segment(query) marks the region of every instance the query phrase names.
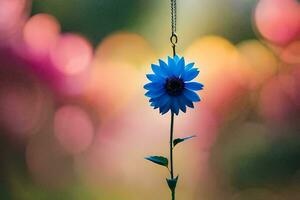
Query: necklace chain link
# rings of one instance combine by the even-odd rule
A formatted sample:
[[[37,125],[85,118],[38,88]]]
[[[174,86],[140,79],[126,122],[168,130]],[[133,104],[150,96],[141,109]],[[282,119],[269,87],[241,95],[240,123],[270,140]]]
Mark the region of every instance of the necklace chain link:
[[[171,0],[171,28],[172,34],[176,34],[176,30],[177,14],[177,5],[176,0]]]
[[[170,41],[172,45],[173,52],[173,56],[177,55],[176,54],[176,47],[178,40],[178,38],[176,32],[177,15],[177,5],[176,0],[170,0],[171,4],[171,29],[172,35],[171,33]]]

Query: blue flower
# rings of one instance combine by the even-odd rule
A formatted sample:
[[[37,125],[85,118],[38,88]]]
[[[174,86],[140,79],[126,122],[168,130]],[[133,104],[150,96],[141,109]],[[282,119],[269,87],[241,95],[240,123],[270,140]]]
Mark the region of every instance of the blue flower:
[[[178,116],[179,111],[186,112],[186,106],[192,108],[194,107],[193,102],[197,102],[200,101],[200,97],[193,91],[202,90],[203,88],[203,84],[196,82],[190,82],[198,76],[199,72],[197,68],[194,68],[194,63],[190,63],[186,65],[183,57],[179,58],[176,54],[174,58],[168,57],[168,61],[166,64],[163,60],[159,59],[159,65],[152,64],[151,67],[154,74],[147,74],[146,76],[151,82],[144,85],[144,89],[149,90],[144,94],[151,99],[149,100],[150,104],[155,109],[159,108],[160,113],[163,114],[167,113],[170,110]]]

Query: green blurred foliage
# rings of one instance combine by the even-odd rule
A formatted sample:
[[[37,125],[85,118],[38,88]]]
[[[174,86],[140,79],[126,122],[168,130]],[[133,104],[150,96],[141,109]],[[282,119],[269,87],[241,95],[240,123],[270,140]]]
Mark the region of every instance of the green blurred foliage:
[[[219,4],[219,1],[216,1],[217,6],[221,6],[220,20],[222,20],[223,28],[219,33],[215,33],[227,38],[234,43],[238,43],[244,40],[252,39],[257,37],[254,28],[254,11],[257,4],[258,0],[242,0],[244,1],[236,0],[230,0],[225,4]]]
[[[95,47],[104,37],[116,31],[129,30],[139,33],[151,41],[157,31],[160,37],[164,28],[169,28],[169,19],[170,11],[168,6],[169,2],[163,2],[159,0],[146,1],[142,0],[57,0],[33,0],[32,9],[32,15],[39,13],[47,13],[56,17],[59,21],[62,27],[62,32],[75,32],[84,35],[92,42]],[[213,16],[213,22],[217,25],[211,24],[212,28],[205,31],[205,34],[214,34],[222,36],[235,43],[239,42],[246,39],[251,39],[256,37],[253,27],[253,13],[257,0],[250,0],[244,1],[230,0],[225,4],[220,4],[218,0],[204,1],[208,10],[218,14]],[[161,29],[157,30],[157,26],[151,24],[157,21],[166,20],[166,26]],[[196,26],[190,30],[194,32],[203,34],[202,26]],[[166,8],[163,20],[159,14],[161,6]],[[200,24],[205,20],[211,21],[212,18],[204,19],[197,18],[193,20]],[[179,6],[183,7],[184,1],[178,1]],[[179,20],[178,25],[185,22]],[[152,36],[152,38],[148,38],[148,34]]]
[[[239,188],[250,187],[258,187],[262,186],[275,185],[282,186],[289,182],[297,172],[300,168],[300,160],[298,159],[300,156],[300,137],[292,137],[280,138],[273,142],[265,150],[250,154],[240,157],[233,168],[234,173],[232,178],[234,186]]]
[[[253,123],[247,123],[243,125],[237,125],[237,130],[226,129],[219,138],[213,152],[212,161],[217,170],[223,177],[224,174],[234,188],[241,190],[252,188],[262,188],[283,187],[287,184],[291,183],[297,178],[297,174],[300,169],[300,136],[290,133],[296,133],[296,130],[289,130],[287,134],[283,129],[280,137],[272,139],[268,138],[273,134],[271,130],[259,124]]]
[[[33,0],[32,11],[32,15],[39,13],[46,13],[54,15],[58,19],[61,24],[63,32],[75,32],[85,36],[96,46],[102,38],[112,32],[124,29],[130,24],[134,23],[135,19],[139,17],[139,12],[141,12],[140,6],[142,2],[138,0],[65,0]]]

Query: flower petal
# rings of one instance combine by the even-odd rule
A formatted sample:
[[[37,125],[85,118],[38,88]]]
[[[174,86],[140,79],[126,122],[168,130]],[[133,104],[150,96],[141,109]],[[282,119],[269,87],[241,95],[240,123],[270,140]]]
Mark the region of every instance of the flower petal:
[[[179,112],[179,104],[177,100],[177,98],[172,98],[173,104],[172,102],[172,107],[171,107],[173,114],[174,112],[177,116]]]
[[[184,101],[185,105],[186,105],[191,108],[194,108],[193,102],[187,98],[183,95],[179,97]]]
[[[186,89],[183,91],[184,96],[191,101],[194,102],[200,101],[200,97],[194,92],[190,90]]]
[[[159,89],[161,90],[151,90],[145,93],[145,96],[152,98],[155,98],[160,96],[164,94],[165,92],[165,90],[163,89]]]
[[[160,96],[155,98],[151,98],[149,101],[154,103],[156,105],[160,107],[164,106],[165,105],[170,101],[170,99],[169,95],[165,94],[164,94]]]
[[[159,107],[153,102],[149,105],[152,107],[154,107],[154,109],[157,109]]]
[[[151,64],[152,71],[158,76],[162,77],[163,78],[167,77],[167,75],[163,73],[162,72],[160,66],[153,64]]]
[[[198,69],[194,68],[196,69],[192,69],[188,71],[186,71],[184,72],[182,77],[184,81],[190,81],[194,79],[199,73]]]
[[[179,107],[185,114],[186,110],[186,105],[185,107],[186,104],[184,98],[183,99],[181,95],[178,99],[177,97],[177,100],[179,104]]]
[[[177,63],[175,69],[174,67],[173,75],[176,75],[174,76],[179,77],[183,71],[185,66],[185,62],[183,56]]]
[[[165,94],[167,95],[163,95],[160,99],[160,103],[159,101],[160,106],[164,106],[165,105],[169,102],[171,101],[169,95]]]
[[[190,90],[202,90],[203,88],[203,84],[196,82],[187,82],[189,83],[185,83],[185,87]]]
[[[185,70],[187,71],[193,68],[195,63],[189,63],[189,64],[185,66]]]
[[[180,57],[176,54],[173,59],[174,59],[175,63],[177,63],[180,59]]]
[[[165,77],[166,75],[166,77],[170,75],[169,67],[168,66],[163,60],[159,59],[159,64],[161,68],[161,72]]]
[[[175,60],[170,57],[168,57],[168,62],[169,70],[170,74],[174,74],[173,73],[176,68],[176,65]]]
[[[147,79],[153,82],[162,82],[165,80],[163,78],[154,74],[146,74]]]
[[[149,83],[148,83],[144,85],[144,89],[149,90],[158,90],[163,88],[163,84],[159,82],[151,82]]]
[[[162,115],[168,112],[170,108],[171,104],[171,101],[170,100],[167,104],[159,108],[159,110]]]

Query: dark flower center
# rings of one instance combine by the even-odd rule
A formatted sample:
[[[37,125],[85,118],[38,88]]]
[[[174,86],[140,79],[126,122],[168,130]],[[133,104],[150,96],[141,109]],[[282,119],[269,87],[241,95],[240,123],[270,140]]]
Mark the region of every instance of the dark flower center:
[[[165,85],[166,92],[171,96],[177,96],[181,95],[184,89],[184,82],[181,78],[175,77],[171,77],[167,79]]]

